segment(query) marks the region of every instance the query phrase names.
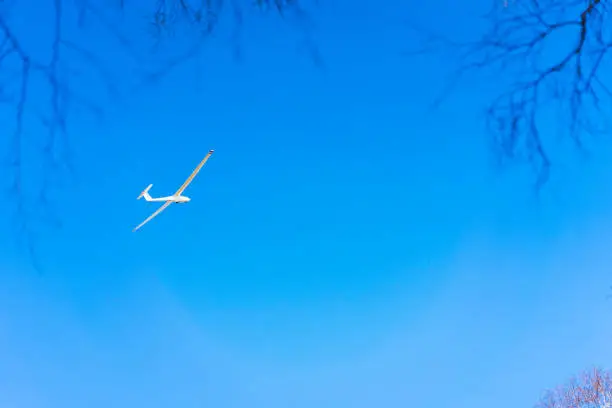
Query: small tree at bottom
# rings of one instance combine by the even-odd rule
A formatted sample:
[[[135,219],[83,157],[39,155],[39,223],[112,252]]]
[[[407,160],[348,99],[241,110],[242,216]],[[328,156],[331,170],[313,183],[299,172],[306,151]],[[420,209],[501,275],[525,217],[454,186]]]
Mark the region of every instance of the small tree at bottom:
[[[595,368],[584,372],[578,376],[573,378],[566,384],[555,389],[547,391],[536,406],[538,408],[612,408],[612,376],[610,371],[604,370],[599,368]]]

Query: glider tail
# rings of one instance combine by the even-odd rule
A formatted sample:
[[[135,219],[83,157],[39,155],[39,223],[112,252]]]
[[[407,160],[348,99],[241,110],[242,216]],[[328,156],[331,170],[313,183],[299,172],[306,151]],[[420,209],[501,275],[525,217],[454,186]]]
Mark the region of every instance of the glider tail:
[[[144,197],[146,201],[151,201],[152,199],[148,192],[152,186],[152,184],[151,183],[148,187],[143,190],[137,198],[138,199],[140,199]]]

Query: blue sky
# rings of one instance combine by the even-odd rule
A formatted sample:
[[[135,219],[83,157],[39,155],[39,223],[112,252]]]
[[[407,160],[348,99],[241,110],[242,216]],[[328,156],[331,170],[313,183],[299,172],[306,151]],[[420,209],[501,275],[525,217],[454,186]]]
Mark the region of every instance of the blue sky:
[[[41,277],[30,269],[27,258],[12,243],[12,229],[3,225],[2,273],[0,279],[0,394],[5,407],[285,407],[394,407],[439,405],[516,407],[534,404],[543,390],[594,364],[610,364],[609,254],[612,197],[605,182],[612,174],[605,145],[587,164],[560,167],[538,204],[531,199],[527,175],[520,171],[499,176],[491,172],[480,110],[491,88],[489,80],[474,78],[456,91],[436,113],[427,113],[428,104],[442,87],[441,75],[449,63],[439,56],[410,61],[400,54],[415,39],[401,24],[404,16],[466,34],[475,11],[462,4],[439,4],[446,12],[436,17],[434,6],[395,6],[374,10],[340,1],[320,9],[314,33],[326,66],[317,70],[296,48],[301,35],[273,21],[252,22],[243,39],[244,61],[236,63],[222,36],[210,43],[196,64],[183,65],[154,86],[142,88],[107,106],[103,125],[81,115],[73,117],[70,132],[77,174],[74,186],[55,191],[64,228],[42,237],[40,251],[46,270]],[[134,199],[151,182],[154,197],[175,190],[211,147],[217,151],[186,193],[193,202],[171,208],[137,233],[130,231],[156,207]],[[117,68],[125,63],[118,50],[102,43],[111,54]],[[40,169],[32,164],[31,180]],[[35,139],[36,124],[28,124]]]

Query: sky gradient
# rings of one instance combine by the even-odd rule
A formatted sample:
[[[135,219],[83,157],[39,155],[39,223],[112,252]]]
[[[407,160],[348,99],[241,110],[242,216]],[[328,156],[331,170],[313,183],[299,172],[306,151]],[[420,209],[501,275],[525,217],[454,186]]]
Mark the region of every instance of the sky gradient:
[[[415,40],[403,24],[404,16],[464,34],[473,28],[474,9],[451,1],[416,7],[392,1],[387,8],[371,10],[364,4],[339,0],[318,10],[313,38],[319,46],[325,67],[316,68],[298,46],[303,38],[274,20],[252,21],[242,41],[243,59],[238,63],[223,37],[211,41],[197,63],[184,64],[154,85],[142,87],[107,106],[103,125],[79,115],[72,118],[70,131],[77,176],[73,186],[55,191],[63,227],[40,238],[40,258],[45,266],[42,276],[32,271],[26,256],[13,244],[13,229],[3,225],[0,284],[0,403],[5,408],[147,407],[366,408],[421,406],[512,407],[534,405],[541,393],[591,365],[610,365],[610,258],[606,243],[612,238],[612,196],[606,182],[612,175],[608,146],[602,145],[588,162],[560,167],[538,203],[531,196],[529,175],[519,170],[499,175],[492,172],[480,112],[492,84],[477,77],[455,91],[438,111],[428,112],[428,105],[442,88],[446,61],[435,56],[414,60],[401,55]],[[134,199],[151,182],[153,196],[173,193],[211,147],[214,154],[185,194],[193,199],[188,205],[172,207],[134,234],[131,230],[157,207]],[[124,64],[117,50],[113,64]],[[10,212],[11,202],[2,202],[2,209]]]

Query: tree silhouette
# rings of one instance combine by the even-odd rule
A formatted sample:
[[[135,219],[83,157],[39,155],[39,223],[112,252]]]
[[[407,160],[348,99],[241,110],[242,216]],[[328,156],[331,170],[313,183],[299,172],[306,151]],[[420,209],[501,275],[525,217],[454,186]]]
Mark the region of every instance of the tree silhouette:
[[[131,72],[111,70],[105,61],[104,52],[97,43],[106,41],[117,47],[134,62],[134,80],[146,86],[197,54],[222,24],[231,26],[233,45],[238,51],[244,19],[272,14],[284,19],[292,16],[294,21],[306,21],[308,16],[303,7],[303,0],[151,0],[51,0],[40,3],[41,26],[53,27],[47,35],[29,27],[25,31],[18,18],[32,12],[27,4],[19,0],[1,0],[0,5],[0,111],[3,115],[4,133],[9,135],[7,148],[0,151],[8,153],[4,180],[11,180],[5,192],[15,206],[15,213],[10,215],[33,258],[34,250],[35,223],[43,222],[59,227],[60,221],[53,210],[52,187],[57,186],[74,174],[72,163],[74,155],[68,136],[70,115],[76,111],[100,117],[103,112],[102,96],[89,94],[83,90],[83,76],[102,84],[108,96],[117,97]],[[39,169],[41,184],[30,194],[25,187],[30,169]],[[158,52],[160,45],[169,44],[185,50],[168,58]],[[84,33],[94,25],[98,27],[94,41]],[[307,41],[312,58],[318,59],[313,43]],[[151,41],[150,52],[144,49],[142,36]],[[157,61],[156,70],[147,70],[152,59]],[[26,149],[37,157],[30,161],[26,159]],[[308,41],[307,25],[302,25]],[[190,41],[188,47],[183,46],[187,37]],[[89,38],[84,45],[81,37]]]
[[[433,51],[431,40],[446,51],[450,49],[459,53],[459,68],[451,75],[449,87],[454,85],[468,73],[483,72],[501,74],[499,84],[490,84],[499,91],[486,109],[486,124],[500,158],[506,163],[526,162],[535,170],[537,188],[548,182],[555,142],[569,138],[577,149],[585,151],[585,138],[600,135],[608,131],[606,124],[612,94],[608,83],[609,77],[605,73],[609,66],[609,51],[612,46],[612,33],[609,29],[610,6],[606,0],[493,0],[493,7],[484,17],[486,29],[473,41],[461,43],[427,32],[429,45],[419,52]],[[551,110],[555,112],[562,129],[562,138],[555,138],[553,143],[547,142],[543,124],[550,119]]]

